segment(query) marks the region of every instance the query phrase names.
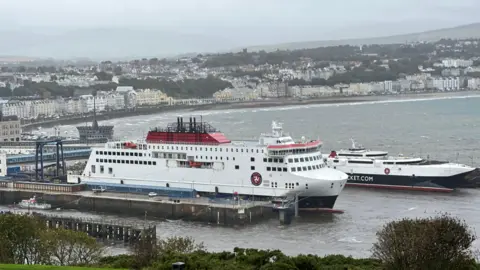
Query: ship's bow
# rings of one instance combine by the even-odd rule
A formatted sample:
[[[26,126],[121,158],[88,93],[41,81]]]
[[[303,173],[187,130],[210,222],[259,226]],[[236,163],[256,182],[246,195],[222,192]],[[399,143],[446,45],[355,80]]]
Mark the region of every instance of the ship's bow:
[[[348,178],[348,175],[340,171],[328,168],[325,168],[320,170],[303,172],[296,174],[304,180],[305,186],[299,186],[294,189],[293,193],[297,194],[299,198],[299,208],[303,210],[328,209],[332,209],[334,206],[337,198],[344,188]]]

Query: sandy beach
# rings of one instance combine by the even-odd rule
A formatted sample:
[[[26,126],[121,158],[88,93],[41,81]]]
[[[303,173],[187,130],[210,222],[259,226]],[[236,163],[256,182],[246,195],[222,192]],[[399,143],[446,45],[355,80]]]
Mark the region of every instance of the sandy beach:
[[[358,96],[345,96],[327,97],[312,99],[293,99],[279,98],[257,101],[230,103],[223,103],[188,106],[172,106],[150,107],[140,107],[133,111],[118,111],[103,113],[96,116],[99,121],[104,120],[154,114],[165,112],[178,111],[197,111],[220,110],[242,109],[249,108],[260,108],[279,107],[324,104],[358,103],[379,101],[396,100],[429,99],[454,97],[457,96],[473,96],[480,95],[480,91],[464,91],[460,92],[436,93],[424,93],[396,95]],[[89,122],[93,121],[93,116],[91,115],[86,117],[64,118],[26,124],[22,127],[27,131],[38,127],[51,127],[57,125],[70,125]]]

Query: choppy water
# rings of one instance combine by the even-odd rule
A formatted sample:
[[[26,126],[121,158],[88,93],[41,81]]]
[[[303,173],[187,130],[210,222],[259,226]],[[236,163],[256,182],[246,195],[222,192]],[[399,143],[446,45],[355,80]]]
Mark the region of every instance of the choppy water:
[[[324,142],[324,151],[349,147],[351,138],[371,149],[387,150],[393,154],[416,155],[445,160],[451,160],[475,166],[480,166],[480,96],[463,97],[459,96],[433,100],[373,102],[365,104],[316,105],[297,107],[200,112],[195,113],[221,130],[230,138],[254,138],[262,132],[269,132],[271,120],[279,120],[284,123],[284,129],[295,137],[320,137]],[[221,228],[200,224],[180,221],[162,222],[158,224],[158,236],[187,235],[205,243],[210,250],[231,250],[234,246],[263,248],[279,248],[288,254],[307,253],[327,254],[336,253],[361,257],[370,255],[370,248],[375,239],[375,232],[387,221],[404,217],[420,217],[432,215],[441,212],[447,212],[464,219],[479,231],[480,227],[480,217],[478,209],[480,202],[480,190],[463,190],[453,194],[432,194],[384,191],[376,191],[348,188],[341,193],[335,208],[346,210],[344,214],[332,216],[320,216],[316,218],[301,218],[288,227],[279,226],[278,221],[274,220],[246,228]],[[156,115],[125,118],[108,121],[115,125],[115,131],[118,136],[132,138],[144,137],[149,127],[163,125],[174,120],[179,112]],[[67,133],[75,134],[75,126],[66,126],[61,129]],[[479,249],[480,243],[475,243]]]

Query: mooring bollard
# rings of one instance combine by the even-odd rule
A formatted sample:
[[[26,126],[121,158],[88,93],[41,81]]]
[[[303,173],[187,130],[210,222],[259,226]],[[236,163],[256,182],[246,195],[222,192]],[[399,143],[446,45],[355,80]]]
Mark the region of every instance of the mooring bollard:
[[[175,262],[177,263],[173,263],[172,266],[172,270],[185,270],[185,263],[181,262]]]

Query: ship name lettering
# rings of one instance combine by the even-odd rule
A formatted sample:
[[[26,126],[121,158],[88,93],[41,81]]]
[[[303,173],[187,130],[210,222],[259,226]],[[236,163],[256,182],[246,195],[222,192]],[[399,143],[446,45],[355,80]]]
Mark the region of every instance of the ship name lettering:
[[[375,179],[371,176],[365,176],[353,175],[349,175],[348,178],[348,180],[353,181],[371,182],[375,181],[373,180]]]

